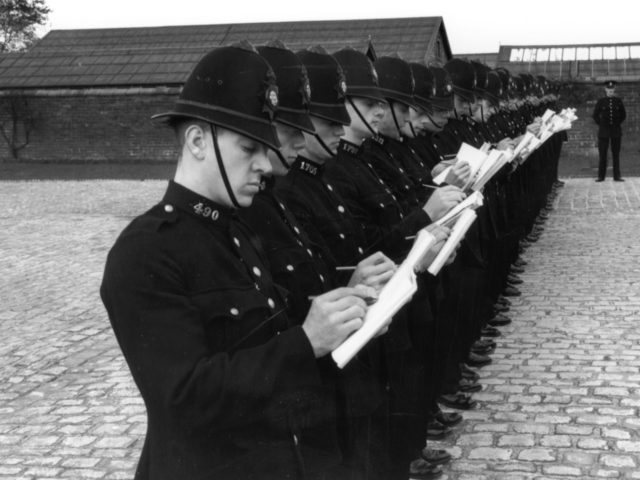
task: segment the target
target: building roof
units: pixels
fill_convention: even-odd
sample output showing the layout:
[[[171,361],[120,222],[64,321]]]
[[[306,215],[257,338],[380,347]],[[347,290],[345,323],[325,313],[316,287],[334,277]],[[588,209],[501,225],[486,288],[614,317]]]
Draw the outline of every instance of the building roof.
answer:
[[[452,56],[442,17],[417,17],[411,18],[330,21],[313,21],[134,28],[67,30],[52,30],[29,51],[18,56],[0,57],[0,88],[74,88],[136,86],[181,85],[196,62],[212,48],[246,39],[257,46],[278,38],[294,51],[319,44],[331,52],[349,45],[364,52],[370,39],[378,55],[399,53],[407,61],[429,61],[434,59],[437,39],[442,38],[440,49],[445,61]]]

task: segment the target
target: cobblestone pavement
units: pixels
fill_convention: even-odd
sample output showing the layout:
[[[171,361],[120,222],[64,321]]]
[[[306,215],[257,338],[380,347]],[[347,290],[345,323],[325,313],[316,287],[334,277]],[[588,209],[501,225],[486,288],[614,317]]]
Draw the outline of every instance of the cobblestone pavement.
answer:
[[[529,263],[523,276],[522,296],[515,300],[511,312],[514,323],[504,328],[491,364],[480,371],[484,390],[477,394],[479,408],[464,414],[465,420],[448,442],[434,443],[450,448],[457,460],[445,469],[445,479],[640,478],[640,417],[640,331],[636,326],[640,301],[640,241],[640,179],[629,179],[624,184],[596,183],[586,179],[569,180],[559,196],[542,237],[524,254]],[[127,221],[160,198],[166,183],[161,181],[128,181],[0,182],[0,323],[3,334],[0,349],[0,479],[132,479],[145,429],[145,411],[110,329],[98,293],[106,253]]]

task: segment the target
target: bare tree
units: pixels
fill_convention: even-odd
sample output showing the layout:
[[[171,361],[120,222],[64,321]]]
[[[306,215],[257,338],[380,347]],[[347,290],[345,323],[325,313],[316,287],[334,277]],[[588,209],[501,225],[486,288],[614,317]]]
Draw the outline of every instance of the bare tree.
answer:
[[[36,27],[45,24],[50,10],[46,5],[44,0],[0,0],[0,53],[23,50],[27,48],[37,39],[36,34]]]
[[[29,144],[30,139],[30,135],[34,125],[34,119],[26,97],[19,94],[15,94],[10,96],[5,97],[0,100],[0,134],[5,141],[11,155],[14,160],[18,160],[19,152]]]

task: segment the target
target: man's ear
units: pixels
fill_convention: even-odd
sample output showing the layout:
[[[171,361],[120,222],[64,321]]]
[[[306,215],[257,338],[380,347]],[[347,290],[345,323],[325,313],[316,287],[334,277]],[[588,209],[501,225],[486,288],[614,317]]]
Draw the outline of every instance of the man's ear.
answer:
[[[207,138],[206,131],[202,125],[194,123],[187,126],[184,132],[184,144],[194,158],[201,160],[205,159],[207,148]]]

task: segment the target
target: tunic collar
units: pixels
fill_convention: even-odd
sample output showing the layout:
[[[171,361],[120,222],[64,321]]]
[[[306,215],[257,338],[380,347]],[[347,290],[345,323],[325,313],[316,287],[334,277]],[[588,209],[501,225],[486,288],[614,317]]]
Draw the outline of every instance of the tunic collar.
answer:
[[[321,177],[323,173],[324,169],[324,165],[319,164],[299,155],[291,168],[313,177]]]
[[[170,180],[162,202],[163,202],[165,211],[169,212],[176,208],[204,222],[222,227],[227,226],[229,222],[237,218],[237,213],[234,209],[221,205],[179,184],[172,180]]]

